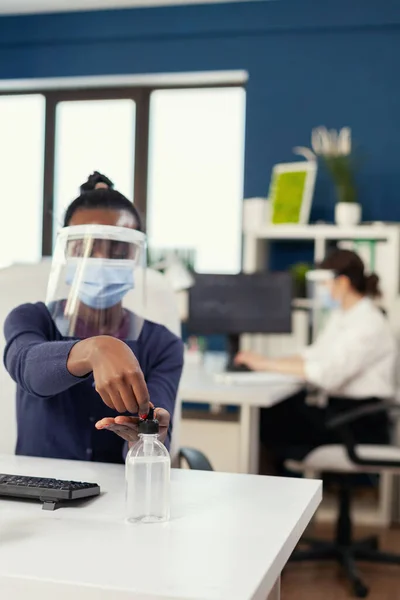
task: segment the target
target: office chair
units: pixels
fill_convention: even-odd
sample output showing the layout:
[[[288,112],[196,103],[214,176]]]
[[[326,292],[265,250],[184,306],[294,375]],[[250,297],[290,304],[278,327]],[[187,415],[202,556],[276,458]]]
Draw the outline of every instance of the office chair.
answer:
[[[185,464],[191,469],[207,471],[213,471],[213,467],[204,454],[198,450],[190,448],[181,448],[179,452],[179,467],[182,468]]]
[[[391,554],[379,551],[378,536],[354,541],[352,529],[351,508],[352,493],[354,486],[354,474],[400,474],[400,448],[393,446],[355,444],[349,425],[364,417],[384,412],[391,416],[400,416],[400,405],[388,402],[357,408],[330,420],[327,424],[328,428],[337,432],[342,440],[342,444],[321,446],[310,452],[301,462],[290,460],[286,461],[286,468],[312,476],[323,473],[333,473],[338,484],[338,516],[336,524],[336,534],[333,542],[305,538],[301,541],[309,546],[309,550],[296,550],[292,556],[291,561],[318,561],[335,560],[341,565],[352,586],[356,597],[364,598],[368,596],[369,590],[361,579],[356,566],[356,561],[385,564],[400,565],[400,554]]]

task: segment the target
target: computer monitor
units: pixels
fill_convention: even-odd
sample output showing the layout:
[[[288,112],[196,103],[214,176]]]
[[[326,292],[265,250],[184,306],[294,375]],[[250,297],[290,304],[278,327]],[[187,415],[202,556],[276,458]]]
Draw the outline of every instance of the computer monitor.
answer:
[[[292,291],[292,278],[290,273],[280,272],[228,275],[196,274],[195,283],[189,293],[189,316],[187,327],[189,332],[198,335],[222,334],[228,336],[230,359],[236,354],[239,348],[239,336],[246,333],[251,334],[262,333],[267,334],[290,333],[292,324],[291,313]]]

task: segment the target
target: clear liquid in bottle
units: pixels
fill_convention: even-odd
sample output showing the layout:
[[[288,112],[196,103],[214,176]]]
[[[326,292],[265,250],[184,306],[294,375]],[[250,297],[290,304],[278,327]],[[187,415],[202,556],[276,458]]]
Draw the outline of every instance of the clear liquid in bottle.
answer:
[[[151,419],[149,414],[149,419],[141,422],[139,426],[139,440],[129,451],[126,458],[126,512],[127,520],[131,522],[153,523],[167,521],[169,517],[170,475],[170,457],[166,448],[158,439],[158,422]]]

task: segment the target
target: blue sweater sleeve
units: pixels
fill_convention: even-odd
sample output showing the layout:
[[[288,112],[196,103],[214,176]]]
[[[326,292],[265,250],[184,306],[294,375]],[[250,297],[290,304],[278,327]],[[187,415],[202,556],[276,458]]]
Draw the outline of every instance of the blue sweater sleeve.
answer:
[[[4,354],[4,363],[7,370],[15,382],[26,392],[37,397],[51,397],[68,389],[78,383],[82,382],[82,378],[75,377],[67,370],[67,362],[69,354],[76,341],[54,341],[54,325],[43,304],[24,304],[13,310],[8,316],[4,325],[4,333],[6,341],[6,346]]]
[[[166,442],[167,447],[169,447],[176,400],[178,389],[183,367],[183,344],[181,340],[162,326],[158,331],[157,340],[154,340],[154,348],[159,349],[154,354],[151,361],[151,367],[148,373],[146,373],[146,381],[151,402],[157,407],[166,409],[171,416],[171,424]]]

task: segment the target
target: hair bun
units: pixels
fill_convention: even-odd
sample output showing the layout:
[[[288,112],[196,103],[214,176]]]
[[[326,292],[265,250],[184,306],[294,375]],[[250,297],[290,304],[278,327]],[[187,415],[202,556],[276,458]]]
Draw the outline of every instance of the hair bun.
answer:
[[[88,178],[87,181],[80,186],[80,193],[84,193],[95,190],[98,184],[103,184],[109,188],[113,190],[114,185],[112,181],[107,177],[98,171],[94,171]]]

